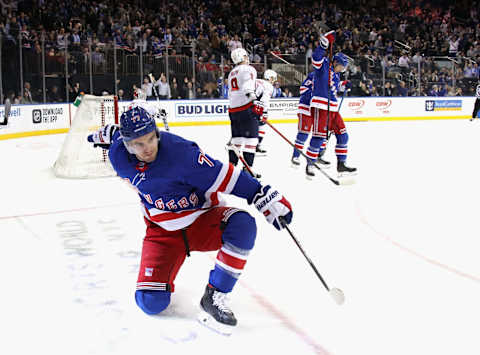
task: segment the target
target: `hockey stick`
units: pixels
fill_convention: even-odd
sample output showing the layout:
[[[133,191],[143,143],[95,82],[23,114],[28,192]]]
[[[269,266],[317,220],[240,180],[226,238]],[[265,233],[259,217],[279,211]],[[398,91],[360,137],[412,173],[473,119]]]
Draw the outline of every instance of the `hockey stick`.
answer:
[[[11,109],[11,102],[8,98],[5,100],[4,111],[4,119],[2,123],[0,123],[0,125],[5,125],[5,127],[8,123],[8,120]]]
[[[152,73],[149,73],[148,75],[150,80],[152,83],[152,87],[158,104],[160,104],[160,102],[158,94],[155,87],[154,79]],[[161,117],[165,127],[166,131],[169,131],[169,126],[166,118],[166,114],[164,115],[160,114]]]
[[[298,240],[294,235],[283,217],[279,217],[279,220],[283,228],[285,228],[297,246],[312,268],[317,276],[320,280],[322,284],[329,293],[334,300],[338,305],[342,305],[345,301],[345,297],[343,291],[337,288],[329,288],[329,287],[323,278],[314,264],[311,260],[306,253]],[[238,148],[232,145],[233,150],[248,172],[254,179],[256,175],[251,168],[246,162],[238,150]]]
[[[291,146],[304,157],[308,160],[306,161],[311,161],[311,160],[303,151],[299,149],[287,138],[280,132],[267,120],[265,122]],[[336,185],[340,185],[341,183],[337,180],[328,175],[317,163],[312,162],[312,166],[313,165],[324,175],[332,182]]]

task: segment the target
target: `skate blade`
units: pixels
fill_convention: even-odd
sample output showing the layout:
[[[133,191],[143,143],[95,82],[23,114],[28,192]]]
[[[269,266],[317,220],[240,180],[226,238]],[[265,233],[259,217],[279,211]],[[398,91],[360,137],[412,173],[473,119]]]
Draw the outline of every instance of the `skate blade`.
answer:
[[[255,155],[255,157],[263,157],[267,156],[267,153],[262,153],[256,152]]]
[[[235,326],[233,326],[221,323],[217,321],[208,313],[202,310],[199,313],[197,318],[198,322],[211,330],[215,331],[215,332],[225,336],[230,336],[234,330]]]
[[[295,164],[291,163],[291,168],[295,169],[299,169],[300,168],[300,164],[296,165],[298,164]]]
[[[312,181],[315,179],[315,174],[314,176],[308,175],[306,175],[306,179]]]

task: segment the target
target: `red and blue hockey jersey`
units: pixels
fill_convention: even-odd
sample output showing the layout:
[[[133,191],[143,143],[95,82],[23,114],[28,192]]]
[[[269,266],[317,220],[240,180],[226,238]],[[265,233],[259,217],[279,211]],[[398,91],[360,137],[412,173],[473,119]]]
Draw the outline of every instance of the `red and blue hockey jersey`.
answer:
[[[118,176],[129,182],[139,194],[142,204],[142,210],[145,217],[166,230],[176,230],[187,227],[195,221],[197,217],[204,213],[211,207],[224,205],[221,194],[231,194],[245,199],[250,203],[261,186],[259,182],[240,169],[214,159],[201,151],[197,144],[170,133],[162,131],[160,135],[157,157],[153,162],[147,164],[139,161],[136,156],[128,153],[118,131],[114,136],[113,142],[109,150],[109,158]]]
[[[307,77],[302,83],[300,87],[300,97],[298,107],[298,113],[310,116],[310,103],[312,96],[312,90],[313,84],[314,72],[310,72]]]
[[[330,111],[337,112],[339,104],[338,105],[337,92],[339,91],[340,79],[339,74],[334,72],[333,68],[330,68],[330,61],[325,55],[325,51],[322,47],[318,46],[312,54],[312,64],[314,68],[314,74],[312,98],[310,102],[310,106],[325,110],[328,110],[328,101],[330,104]],[[330,83],[329,80],[329,70],[330,72]]]

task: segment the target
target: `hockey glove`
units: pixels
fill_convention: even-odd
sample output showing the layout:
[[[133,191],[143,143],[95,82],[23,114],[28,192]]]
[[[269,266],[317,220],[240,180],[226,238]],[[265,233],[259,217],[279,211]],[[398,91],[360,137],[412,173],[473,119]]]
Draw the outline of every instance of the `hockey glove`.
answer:
[[[268,119],[268,112],[266,111],[265,110],[260,118],[260,122],[262,123],[265,123]]]
[[[344,91],[349,90],[352,86],[351,82],[347,80],[340,82],[339,89],[339,91],[343,92]]]
[[[335,31],[333,30],[330,31],[324,34],[324,37],[327,38],[327,39],[329,43],[331,47],[335,41]]]
[[[253,202],[258,211],[264,214],[268,222],[274,225],[279,230],[284,227],[278,218],[282,217],[287,225],[291,222],[293,214],[292,209],[290,204],[277,190],[273,190],[269,184],[265,186],[262,186],[253,199]]]
[[[112,142],[113,134],[120,128],[116,125],[112,124],[108,124],[92,134],[88,135],[87,141],[93,143],[94,147],[100,147],[103,149],[109,149]]]
[[[261,116],[263,113],[265,109],[264,104],[262,101],[255,100],[253,103],[253,111],[256,115]]]

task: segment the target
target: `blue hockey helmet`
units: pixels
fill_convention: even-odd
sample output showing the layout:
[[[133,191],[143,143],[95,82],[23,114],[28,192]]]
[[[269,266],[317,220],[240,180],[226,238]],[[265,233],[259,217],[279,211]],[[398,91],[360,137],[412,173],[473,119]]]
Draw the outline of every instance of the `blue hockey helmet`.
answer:
[[[155,120],[153,116],[149,114],[146,110],[141,107],[136,106],[131,109],[126,111],[121,115],[120,120],[120,133],[124,141],[127,142],[137,138],[145,135],[157,129]]]
[[[337,62],[337,64],[341,65],[346,69],[348,65],[348,59],[346,55],[340,52],[339,52],[334,55],[333,60],[335,62]]]

